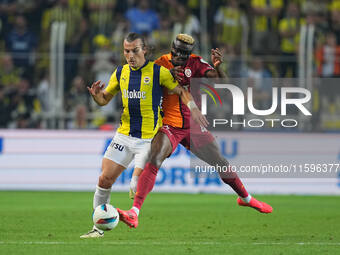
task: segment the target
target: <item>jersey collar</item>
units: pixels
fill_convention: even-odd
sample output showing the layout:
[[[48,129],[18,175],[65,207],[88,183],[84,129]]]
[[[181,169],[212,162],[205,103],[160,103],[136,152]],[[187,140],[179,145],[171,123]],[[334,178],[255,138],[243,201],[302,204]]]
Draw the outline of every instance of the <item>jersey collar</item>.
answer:
[[[145,67],[149,62],[149,60],[146,60],[144,64],[142,65],[144,66],[139,67],[141,68],[135,69],[130,66],[129,65],[130,71],[138,71]]]

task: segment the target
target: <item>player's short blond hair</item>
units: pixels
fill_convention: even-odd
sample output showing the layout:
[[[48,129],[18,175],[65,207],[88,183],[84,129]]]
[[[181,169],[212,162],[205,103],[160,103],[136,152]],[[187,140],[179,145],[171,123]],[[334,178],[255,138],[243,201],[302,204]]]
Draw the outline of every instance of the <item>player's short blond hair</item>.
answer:
[[[176,39],[183,42],[187,44],[193,45],[195,42],[195,41],[193,37],[187,34],[178,34],[176,37]]]

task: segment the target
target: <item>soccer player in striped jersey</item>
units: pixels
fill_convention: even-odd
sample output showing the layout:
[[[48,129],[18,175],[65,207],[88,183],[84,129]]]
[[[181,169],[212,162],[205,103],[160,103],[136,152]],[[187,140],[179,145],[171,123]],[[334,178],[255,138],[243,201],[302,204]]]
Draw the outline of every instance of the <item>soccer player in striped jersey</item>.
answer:
[[[104,155],[102,162],[102,170],[94,196],[93,203],[93,209],[99,205],[109,203],[111,188],[113,184],[118,177],[128,166],[133,159],[135,159],[135,169],[140,170],[144,168],[146,159],[151,147],[151,141],[154,136],[162,124],[160,112],[160,104],[162,93],[162,88],[168,89],[173,93],[177,94],[192,110],[196,122],[205,127],[208,123],[195,104],[190,93],[181,87],[171,74],[169,70],[150,61],[146,60],[145,55],[147,50],[144,39],[141,35],[135,33],[131,33],[124,39],[124,55],[128,64],[118,67],[111,76],[108,86],[104,89],[105,85],[98,81],[94,83],[88,89],[96,103],[101,106],[106,105],[120,90],[122,95],[123,109],[120,121],[120,125],[111,143],[108,147]],[[94,226],[89,232],[81,236],[81,238],[101,237],[105,234]]]
[[[138,217],[139,211],[147,195],[152,189],[155,183],[157,173],[163,161],[173,153],[179,143],[189,149],[200,159],[213,166],[229,166],[229,162],[223,157],[212,134],[202,126],[194,122],[190,121],[190,110],[178,96],[165,91],[162,105],[164,113],[163,126],[157,133],[152,142],[150,156],[138,180],[136,192],[134,199],[133,206],[129,211],[117,210],[120,214],[120,219],[129,226],[136,228],[138,225]],[[186,87],[190,90],[190,79],[203,77],[210,78],[223,78],[226,76],[220,68],[222,61],[222,53],[217,49],[212,49],[211,54],[211,59],[214,67],[211,66],[200,57],[191,53],[194,46],[194,40],[190,35],[182,34],[178,34],[172,44],[171,53],[162,56],[154,62],[170,70],[179,82],[181,86]],[[257,200],[248,193],[240,179],[235,172],[230,171],[228,172],[219,172],[220,177],[224,183],[229,185],[238,195],[237,203],[241,206],[248,206],[257,210],[262,213],[272,213],[272,207],[265,203]],[[134,173],[135,176],[139,174]]]

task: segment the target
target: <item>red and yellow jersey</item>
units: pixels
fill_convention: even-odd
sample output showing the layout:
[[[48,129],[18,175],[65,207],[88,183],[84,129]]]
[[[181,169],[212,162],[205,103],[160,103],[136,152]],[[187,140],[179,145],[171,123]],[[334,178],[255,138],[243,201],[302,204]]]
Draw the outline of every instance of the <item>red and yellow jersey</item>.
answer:
[[[163,89],[163,99],[162,108],[164,113],[163,124],[168,125],[175,127],[182,128],[189,128],[190,124],[190,111],[186,105],[182,103],[179,96],[175,94],[170,94],[167,89]],[[184,68],[184,78],[180,85],[189,89],[190,81],[191,78],[199,78],[204,77],[208,70],[213,70],[213,67],[206,62],[199,56],[191,54]],[[171,54],[166,54],[157,59],[155,63],[168,69],[172,69],[174,67],[171,61]]]

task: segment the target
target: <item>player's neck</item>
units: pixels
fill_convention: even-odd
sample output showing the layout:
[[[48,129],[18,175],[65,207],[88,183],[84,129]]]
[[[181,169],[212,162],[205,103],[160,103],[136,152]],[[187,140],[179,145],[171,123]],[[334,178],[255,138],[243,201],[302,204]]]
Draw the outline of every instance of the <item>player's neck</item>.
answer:
[[[148,60],[145,60],[142,65],[138,66],[139,67],[134,67],[130,66],[131,70],[135,71],[140,69],[144,67],[148,62]]]

